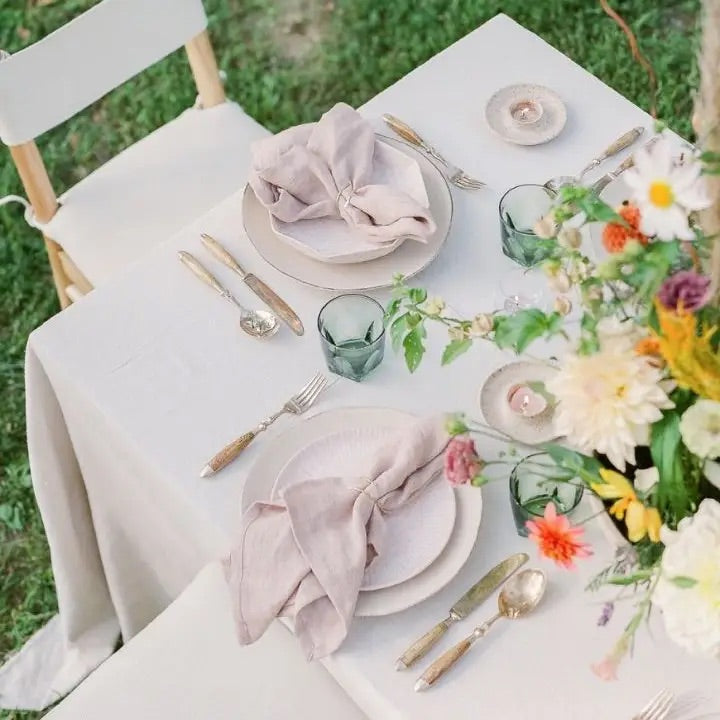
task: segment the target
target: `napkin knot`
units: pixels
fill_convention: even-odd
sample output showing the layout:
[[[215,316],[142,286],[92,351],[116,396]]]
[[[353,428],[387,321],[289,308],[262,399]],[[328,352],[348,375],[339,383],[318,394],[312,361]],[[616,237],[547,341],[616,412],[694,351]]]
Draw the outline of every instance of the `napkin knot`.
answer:
[[[361,495],[363,495],[369,499],[373,506],[378,505],[382,510],[382,506],[380,503],[382,496],[378,494],[377,488],[373,479],[368,479],[364,485],[352,486],[351,489],[356,491]]]
[[[355,194],[355,190],[353,186],[352,182],[348,182],[338,193],[336,197],[336,205],[339,207],[341,200],[345,200],[344,201],[343,207],[347,208],[351,202],[352,198]]]

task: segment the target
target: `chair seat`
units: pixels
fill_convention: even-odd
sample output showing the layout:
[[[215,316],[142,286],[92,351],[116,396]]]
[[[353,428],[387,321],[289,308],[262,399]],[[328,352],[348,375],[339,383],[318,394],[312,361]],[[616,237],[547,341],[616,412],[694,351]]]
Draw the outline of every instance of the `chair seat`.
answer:
[[[131,717],[146,720],[333,720],[368,720],[319,663],[307,663],[290,632],[276,621],[257,643],[243,647],[237,642],[229,594],[220,564],[215,562],[204,569],[171,606],[95,671],[46,716],[46,720],[127,720]]]
[[[238,189],[246,180],[252,142],[270,133],[252,119],[236,103],[226,102],[208,109],[190,109],[119,154],[78,183],[59,198],[61,207],[44,229],[45,234],[60,244],[88,280],[96,287],[104,283],[119,269],[140,257],[149,247],[168,238]]]

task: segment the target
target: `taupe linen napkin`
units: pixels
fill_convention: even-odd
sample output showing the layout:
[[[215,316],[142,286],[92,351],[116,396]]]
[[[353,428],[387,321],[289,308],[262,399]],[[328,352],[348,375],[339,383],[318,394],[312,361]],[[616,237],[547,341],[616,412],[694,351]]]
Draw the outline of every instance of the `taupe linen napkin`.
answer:
[[[239,639],[242,644],[252,643],[261,636],[276,616],[289,616],[294,620],[295,632],[308,659],[325,656],[337,649],[346,636],[353,616],[366,565],[377,555],[397,550],[383,544],[385,517],[425,488],[442,469],[444,450],[449,440],[442,416],[416,422],[391,439],[376,456],[366,478],[326,478],[302,481],[287,488],[279,500],[254,503],[242,517],[238,543],[226,561],[226,570],[235,612]]]
[[[280,220],[286,222],[327,217],[342,218],[355,231],[371,242],[388,243],[400,237],[409,237],[424,242],[435,230],[435,224],[428,210],[400,188],[371,182],[377,140],[372,127],[350,106],[340,103],[323,115],[319,122],[300,125],[254,143],[252,147],[252,165],[249,176],[249,182],[261,203]]]

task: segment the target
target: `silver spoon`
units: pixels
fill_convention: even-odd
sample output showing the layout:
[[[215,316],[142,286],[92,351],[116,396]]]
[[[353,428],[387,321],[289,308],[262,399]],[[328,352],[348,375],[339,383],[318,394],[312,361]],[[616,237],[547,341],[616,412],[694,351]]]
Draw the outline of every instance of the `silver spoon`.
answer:
[[[530,613],[537,605],[543,596],[546,585],[545,573],[536,569],[527,569],[511,577],[504,585],[498,597],[498,613],[487,621],[476,627],[470,635],[446,652],[430,665],[416,683],[414,687],[415,691],[421,691],[431,686],[455,664],[469,649],[476,641],[487,633],[492,625],[500,618],[516,619]]]
[[[644,133],[644,127],[638,126],[625,133],[611,144],[599,155],[592,160],[588,164],[577,176],[560,176],[550,179],[544,183],[545,188],[557,193],[561,187],[573,184],[579,184],[584,176],[590,171],[606,160],[622,151],[634,143]]]
[[[267,311],[261,310],[251,310],[244,307],[194,256],[185,251],[178,251],[179,260],[184,264],[199,278],[211,287],[240,310],[240,328],[249,335],[258,338],[270,337],[276,333],[279,328],[279,323],[275,315]]]

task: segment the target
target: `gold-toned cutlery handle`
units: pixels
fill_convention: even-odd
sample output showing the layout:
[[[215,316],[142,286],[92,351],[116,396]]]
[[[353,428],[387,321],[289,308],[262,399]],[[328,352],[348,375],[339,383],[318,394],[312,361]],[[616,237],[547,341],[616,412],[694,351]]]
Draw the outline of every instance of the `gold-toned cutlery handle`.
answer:
[[[204,245],[218,260],[241,276],[247,275],[244,270],[237,261],[227,250],[224,246],[208,234],[202,233],[201,238]]]
[[[220,294],[226,296],[227,292],[226,288],[192,255],[186,251],[179,251],[178,255],[181,262],[187,266],[198,278],[214,289]]]
[[[415,686],[416,691],[424,689],[431,686],[458,662],[461,657],[469,650],[472,645],[475,637],[471,635],[461,641],[442,655],[427,668],[418,681]]]
[[[612,172],[617,175],[634,166],[634,155],[630,155]],[[648,141],[644,146],[646,150],[650,149],[659,139],[660,136],[655,136]]]
[[[394,130],[397,134],[408,142],[419,147],[426,147],[426,144],[422,138],[408,125],[393,115],[387,113],[383,115],[383,119],[388,126]]]
[[[244,279],[245,283],[252,289],[255,294],[263,300],[273,311],[277,315],[285,322],[296,335],[301,336],[304,334],[304,327],[302,321],[287,303],[281,298],[267,285],[253,274],[245,274]]]
[[[396,663],[396,669],[401,670],[409,667],[426,655],[431,648],[440,640],[454,621],[454,618],[450,616],[439,623],[409,647]]]
[[[256,431],[251,431],[234,440],[217,453],[207,464],[201,473],[201,477],[205,477],[221,470],[241,454],[245,448],[247,448],[258,434]]]
[[[638,126],[624,134],[608,146],[601,156],[603,160],[611,157],[615,155],[630,146],[643,134],[644,130],[643,126]]]

